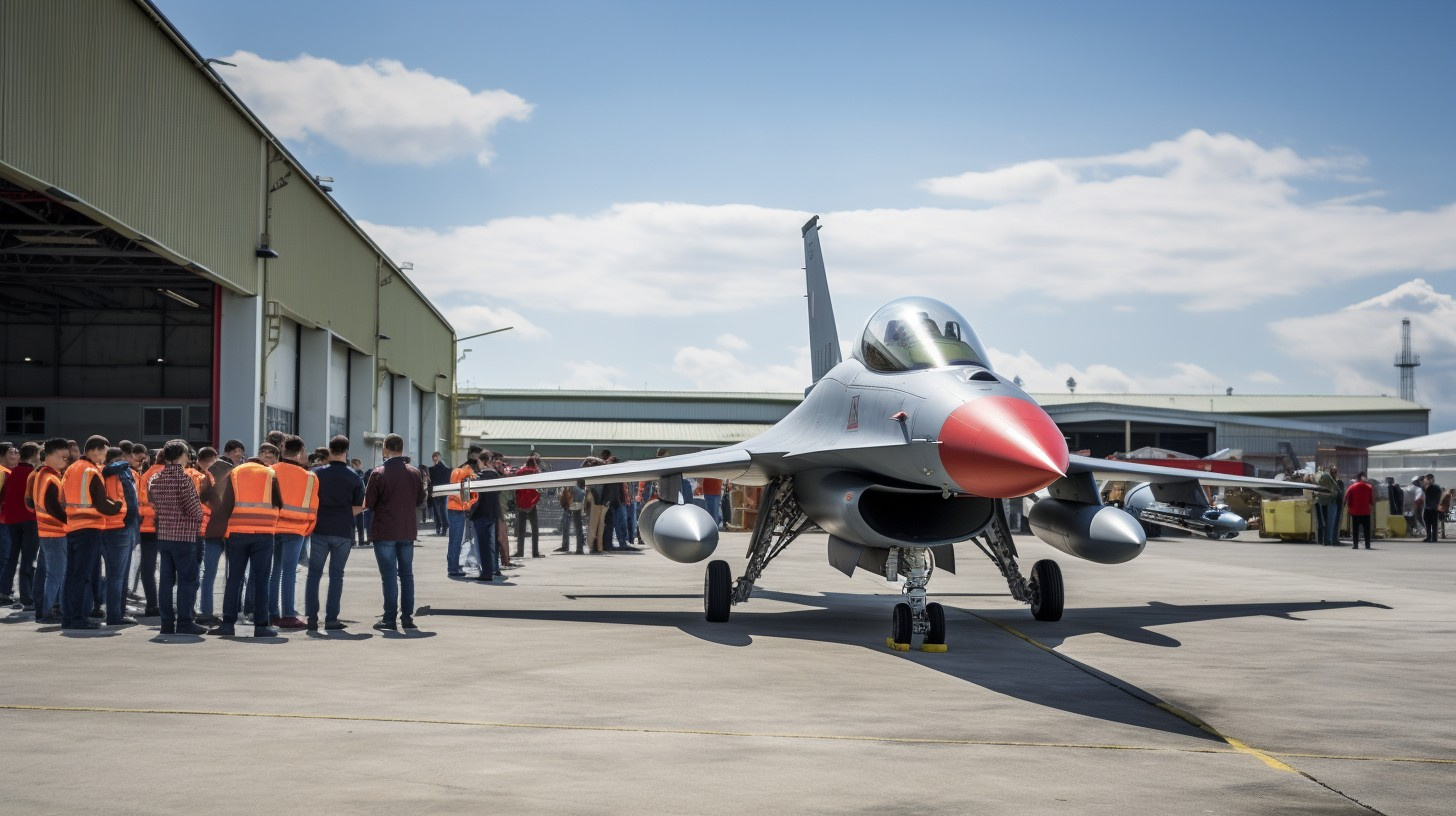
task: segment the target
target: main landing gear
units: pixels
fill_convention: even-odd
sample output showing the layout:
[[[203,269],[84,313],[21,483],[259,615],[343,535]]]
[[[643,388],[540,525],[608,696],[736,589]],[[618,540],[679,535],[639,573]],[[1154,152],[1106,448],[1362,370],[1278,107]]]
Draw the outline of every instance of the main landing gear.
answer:
[[[1007,581],[1010,593],[1016,600],[1029,604],[1035,620],[1053,622],[1061,619],[1064,607],[1064,589],[1060,568],[1054,561],[1045,559],[1033,563],[1030,581],[1023,577],[1016,559],[1017,552],[1007,524],[1003,505],[997,501],[992,522],[980,535],[971,540],[994,563]]]
[[[727,622],[732,606],[748,600],[758,579],[769,563],[812,524],[800,508],[793,494],[793,477],[778,477],[765,486],[758,516],[747,553],[748,562],[744,575],[734,581],[727,561],[715,560],[707,565],[704,584],[704,606],[706,619],[710,622]]]
[[[776,478],[765,487],[760,512],[748,547],[746,572],[735,580],[727,561],[713,560],[706,567],[703,592],[705,617],[710,622],[728,622],[732,607],[747,601],[766,566],[813,523],[794,499],[792,476]],[[904,576],[903,601],[894,605],[887,645],[898,651],[908,651],[915,636],[921,636],[921,651],[946,652],[946,625],[943,605],[926,599],[926,587],[934,569],[932,549],[921,547],[890,548],[883,572],[888,581]],[[990,526],[971,541],[996,565],[1006,580],[1012,597],[1029,605],[1037,621],[1058,621],[1063,616],[1064,592],[1060,567],[1049,559],[1035,562],[1029,580],[1022,575],[1003,509],[998,501]]]

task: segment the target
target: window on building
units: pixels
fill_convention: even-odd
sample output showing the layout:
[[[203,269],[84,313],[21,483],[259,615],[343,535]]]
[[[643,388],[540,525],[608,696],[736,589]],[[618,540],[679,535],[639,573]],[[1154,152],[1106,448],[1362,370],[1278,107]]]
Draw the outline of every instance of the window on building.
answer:
[[[266,406],[265,423],[267,431],[279,431],[286,434],[296,434],[295,423],[295,415],[293,411],[271,406]]]
[[[7,435],[39,436],[45,434],[45,408],[40,406],[8,406],[5,410],[5,431]]]
[[[171,407],[143,407],[143,435],[148,438],[176,438],[182,435],[184,428],[184,408],[179,406]]]

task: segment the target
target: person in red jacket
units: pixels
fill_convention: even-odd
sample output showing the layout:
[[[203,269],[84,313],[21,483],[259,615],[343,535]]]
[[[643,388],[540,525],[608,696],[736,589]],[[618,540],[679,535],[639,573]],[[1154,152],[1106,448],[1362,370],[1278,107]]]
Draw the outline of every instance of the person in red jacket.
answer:
[[[1371,549],[1371,539],[1372,531],[1371,522],[1374,494],[1373,488],[1367,480],[1365,472],[1360,472],[1346,490],[1344,498],[1344,504],[1350,520],[1353,545],[1352,549],[1359,549],[1360,534],[1363,528],[1366,550]]]
[[[528,522],[531,530],[531,546],[533,559],[544,557],[539,548],[538,511],[537,506],[540,500],[540,493],[536,488],[515,490],[516,512],[516,550],[513,557],[524,558],[524,538],[526,526]],[[515,471],[514,476],[524,476],[541,472],[539,455],[532,453],[522,467]]]

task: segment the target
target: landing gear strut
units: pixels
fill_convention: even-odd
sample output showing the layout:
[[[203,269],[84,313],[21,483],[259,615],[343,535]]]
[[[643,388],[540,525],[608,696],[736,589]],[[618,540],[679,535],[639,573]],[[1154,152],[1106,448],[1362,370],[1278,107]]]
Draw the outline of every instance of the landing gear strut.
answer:
[[[705,576],[704,602],[706,619],[710,622],[725,622],[729,619],[731,606],[746,602],[767,565],[813,523],[799,507],[793,491],[793,476],[775,478],[765,486],[760,509],[747,552],[748,563],[743,576],[733,581],[728,563],[721,560],[709,562]]]
[[[1058,621],[1062,617],[1064,605],[1064,588],[1059,566],[1052,560],[1040,560],[1034,564],[1030,581],[1023,577],[1016,559],[1017,552],[1006,521],[1004,506],[998,500],[993,515],[992,522],[981,535],[971,539],[997,567],[1007,581],[1010,593],[1014,599],[1030,605],[1035,619],[1041,621]]]
[[[887,646],[898,651],[909,651],[913,635],[922,635],[922,651],[945,651],[945,634],[944,611],[941,604],[926,601],[926,587],[933,570],[929,548],[919,547],[892,548],[886,564],[886,577],[890,579],[902,575],[906,580],[902,592],[906,600],[896,605],[893,611],[891,636],[887,640]]]

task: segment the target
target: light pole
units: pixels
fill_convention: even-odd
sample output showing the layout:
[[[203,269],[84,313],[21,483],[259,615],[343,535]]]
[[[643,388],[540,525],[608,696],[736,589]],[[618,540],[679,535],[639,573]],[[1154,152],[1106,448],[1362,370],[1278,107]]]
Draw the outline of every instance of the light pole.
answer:
[[[460,381],[458,375],[458,365],[472,349],[460,350],[460,343],[485,336],[497,334],[512,330],[514,326],[508,326],[459,338],[454,341],[454,353],[452,353],[452,381],[453,385],[451,399],[450,424],[452,461],[459,461],[460,440],[459,435],[459,409],[458,405],[460,389]]]

